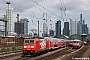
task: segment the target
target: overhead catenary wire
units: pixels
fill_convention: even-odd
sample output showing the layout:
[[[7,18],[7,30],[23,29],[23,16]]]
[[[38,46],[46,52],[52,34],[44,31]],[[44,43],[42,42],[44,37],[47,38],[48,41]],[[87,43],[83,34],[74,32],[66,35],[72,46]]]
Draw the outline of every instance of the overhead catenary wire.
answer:
[[[14,8],[15,9],[16,7],[19,11],[23,11],[24,10],[20,9],[22,7],[19,6],[15,7],[17,6],[13,5],[10,3]],[[8,1],[2,0],[6,3]]]
[[[43,6],[42,0],[41,1],[41,2]]]
[[[49,10],[36,2],[32,0],[30,0],[41,7],[51,13],[59,18],[61,18],[62,20],[62,18]]]
[[[58,6],[55,2],[56,1],[52,0],[57,6]],[[59,5],[60,10],[62,11],[62,9]]]
[[[42,13],[43,12],[43,18],[45,14],[41,9],[40,8],[41,7],[51,13],[58,17],[62,19],[62,18],[49,10],[42,6],[43,4],[41,0],[42,5],[38,4],[36,0],[35,1],[31,0],[33,2],[37,4],[39,9],[41,12]],[[46,19],[47,17],[47,12],[46,14]],[[28,1],[27,1],[28,3],[30,2]],[[25,0],[25,1],[26,1],[27,0]],[[40,6],[40,7],[39,7],[39,6]]]
[[[42,13],[44,12],[40,9],[39,5],[38,7],[41,13]],[[32,5],[33,4],[29,3],[29,1],[25,0],[26,2]],[[36,0],[35,1],[36,3]],[[35,6],[35,8],[36,8],[36,7]]]
[[[66,7],[64,3],[64,0],[60,0],[60,3],[62,7],[62,11],[64,14],[66,18],[66,22],[68,17],[70,19],[71,19],[66,12],[67,11]]]
[[[66,13],[65,12],[66,12],[66,8],[63,0],[62,1],[64,6],[64,14],[66,17]]]
[[[59,18],[61,18],[62,20],[62,18],[49,10],[36,2],[32,0],[31,1],[35,3],[39,6],[51,13]],[[20,6],[17,6],[17,7],[13,5],[15,7],[20,11],[23,11]],[[3,1],[7,2],[4,0],[3,0]]]
[[[45,12],[43,10],[43,14],[42,19],[45,20],[45,16],[44,18]],[[44,6],[42,0],[40,0],[42,5],[43,6]],[[47,11],[46,13],[46,23],[47,21]],[[45,21],[44,20],[44,22],[45,22]]]
[[[64,9],[62,1],[60,0],[60,2],[62,10],[60,11],[62,11],[61,16],[63,18]],[[64,20],[63,19],[63,21],[64,21]]]
[[[34,11],[32,11],[33,13],[32,12],[33,17],[32,15],[33,20],[31,19],[33,23],[34,17],[40,20],[41,20],[41,18],[37,18],[34,14]],[[40,6],[37,6],[42,14],[43,14],[42,17],[43,20],[44,18],[44,13],[40,8]],[[31,3],[29,1],[25,0],[27,3]],[[35,1],[36,3],[36,0]],[[42,2],[42,4],[43,4],[43,3]],[[35,8],[36,8],[36,7],[35,6]]]
[[[42,13],[44,12],[40,9],[39,5],[38,7],[41,13]],[[35,1],[36,3],[36,0]]]
[[[38,5],[38,8],[39,6],[43,8],[58,17],[61,18],[60,16],[57,15],[44,7],[37,3],[36,0],[35,1],[31,0],[32,2],[36,3]],[[40,11],[43,12],[43,19],[44,19],[44,16],[46,14],[46,22],[47,22],[47,13],[45,13],[39,8]],[[27,1],[29,3],[29,1]],[[41,1],[42,2],[42,1]],[[43,4],[43,3],[42,3]]]
[[[35,3],[36,3],[36,4],[44,9],[49,12],[58,17],[62,19],[62,18],[51,11],[39,4],[35,1],[34,0],[30,0]],[[12,5],[20,11],[23,11],[20,6],[16,6]],[[7,2],[4,0],[3,0],[3,1]],[[28,1],[27,1],[28,3],[30,2]],[[25,1],[26,1],[27,0],[25,0]],[[40,9],[39,8],[39,10],[40,10]]]
[[[66,18],[67,21],[67,18],[71,19],[67,13],[67,10],[65,4],[64,5],[64,0],[62,0],[63,3],[62,3],[64,6],[64,11],[63,11]]]
[[[22,7],[13,5],[14,4],[10,3],[13,7],[18,9],[19,11],[23,11]],[[24,0],[28,3],[30,3],[26,0]],[[8,2],[4,0],[2,0],[5,2]],[[35,6],[35,8],[36,8],[36,7]]]
[[[62,7],[61,7],[53,0],[51,0],[57,7],[58,5],[61,12],[61,18],[63,19],[62,15],[63,11],[62,12]]]

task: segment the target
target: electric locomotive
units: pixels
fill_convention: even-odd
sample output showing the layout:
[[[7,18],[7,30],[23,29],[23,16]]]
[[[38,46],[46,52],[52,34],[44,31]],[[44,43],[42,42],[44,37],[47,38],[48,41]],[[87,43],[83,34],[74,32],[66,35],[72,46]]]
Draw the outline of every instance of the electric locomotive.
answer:
[[[37,38],[25,38],[24,41],[23,48],[22,46],[23,54],[26,55],[30,55],[34,56],[39,54],[41,51],[46,49],[46,42],[42,40],[40,40]]]

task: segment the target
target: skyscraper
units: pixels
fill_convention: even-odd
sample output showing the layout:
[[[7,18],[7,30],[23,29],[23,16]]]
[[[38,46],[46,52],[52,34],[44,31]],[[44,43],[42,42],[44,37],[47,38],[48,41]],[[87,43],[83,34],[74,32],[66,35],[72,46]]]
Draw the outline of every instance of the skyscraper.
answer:
[[[80,14],[80,21],[82,25],[82,14]]]
[[[70,35],[77,34],[77,21],[75,20],[70,20]]]
[[[78,21],[77,26],[77,34],[81,35],[82,33],[82,25],[81,21]]]
[[[7,5],[8,3],[8,8],[7,6],[6,10],[7,22],[8,20],[7,24],[7,28],[8,36],[12,30],[11,28],[12,26],[11,22],[12,24],[12,12],[13,8],[10,8],[9,4],[10,6],[10,2],[6,2]]]
[[[83,32],[83,30],[82,23],[83,25],[82,20],[82,14],[80,14],[80,20],[77,24],[77,34],[81,35]]]
[[[50,36],[54,36],[54,31],[52,30],[50,30]]]
[[[83,32],[82,30],[83,34],[88,34],[89,33],[88,30],[87,24],[83,24],[82,27]]]
[[[45,22],[44,24],[43,22],[43,35],[44,37],[47,36],[48,32],[48,27]]]
[[[84,34],[89,34],[89,30],[88,29],[87,24],[85,24],[85,20],[86,19],[82,20],[82,14],[80,14],[80,20],[77,25],[77,32],[79,35]]]
[[[27,18],[24,18],[19,21],[23,23],[24,23],[24,34],[28,34],[28,22],[29,22]]]
[[[24,34],[24,23],[22,22],[15,22],[14,25],[15,23],[14,27],[14,31],[18,34]]]
[[[61,21],[59,19],[55,25],[56,35],[56,36],[61,35]]]
[[[69,22],[64,22],[64,24],[63,35],[69,36]]]

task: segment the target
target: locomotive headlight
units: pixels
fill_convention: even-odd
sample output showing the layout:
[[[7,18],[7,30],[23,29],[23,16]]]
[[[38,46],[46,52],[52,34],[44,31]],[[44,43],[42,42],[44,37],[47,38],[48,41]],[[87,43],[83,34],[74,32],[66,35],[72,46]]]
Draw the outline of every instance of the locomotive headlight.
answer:
[[[84,43],[86,44],[88,42],[85,41]]]
[[[31,48],[34,48],[34,46],[31,46]]]
[[[24,46],[24,48],[27,48],[27,46]]]

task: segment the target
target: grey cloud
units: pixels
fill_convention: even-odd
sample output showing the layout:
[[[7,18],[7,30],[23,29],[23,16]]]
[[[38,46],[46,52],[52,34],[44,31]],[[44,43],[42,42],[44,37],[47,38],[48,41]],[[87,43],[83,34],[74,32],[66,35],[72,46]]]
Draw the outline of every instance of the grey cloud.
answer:
[[[89,1],[87,0],[84,1],[80,0],[76,0],[72,1],[72,0],[64,5],[66,6],[66,7],[68,11],[71,11],[75,13],[76,12],[85,12],[89,10],[89,9],[86,7],[90,5],[87,5],[90,3],[86,3]],[[87,9],[86,10],[86,8],[87,8]]]
[[[6,3],[4,1],[0,0],[0,11],[2,11],[6,9]]]
[[[35,4],[34,4],[29,0],[10,0],[7,2],[10,2],[10,5],[13,9],[14,7],[14,12],[24,12],[24,10],[29,9],[35,6]]]

